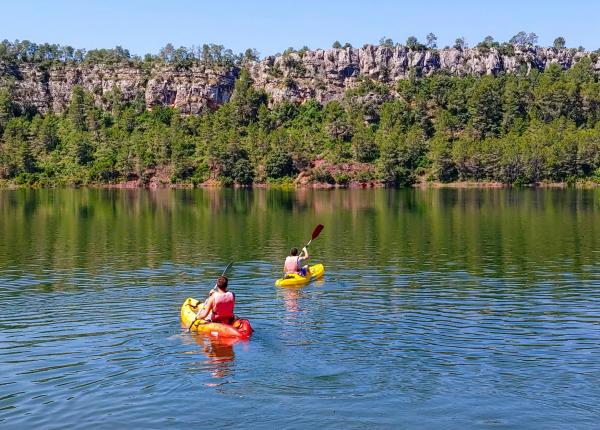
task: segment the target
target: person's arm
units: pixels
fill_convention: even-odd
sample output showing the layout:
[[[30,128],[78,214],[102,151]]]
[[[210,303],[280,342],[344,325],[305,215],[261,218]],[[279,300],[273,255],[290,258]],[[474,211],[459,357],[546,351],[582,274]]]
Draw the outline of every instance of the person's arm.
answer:
[[[302,260],[306,260],[310,258],[308,251],[306,247],[305,246],[302,250],[302,252],[305,254],[300,256],[300,257]]]
[[[205,305],[202,309],[197,315],[196,319],[205,319],[213,309],[214,305],[214,299],[212,294],[206,302]]]

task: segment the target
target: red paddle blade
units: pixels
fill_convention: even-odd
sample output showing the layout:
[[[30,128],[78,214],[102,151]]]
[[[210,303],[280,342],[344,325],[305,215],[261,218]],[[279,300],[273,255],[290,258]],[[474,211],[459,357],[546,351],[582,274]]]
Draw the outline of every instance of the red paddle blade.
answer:
[[[324,226],[320,224],[318,225],[317,225],[312,234],[312,236],[311,240],[312,240],[316,239],[324,228]]]

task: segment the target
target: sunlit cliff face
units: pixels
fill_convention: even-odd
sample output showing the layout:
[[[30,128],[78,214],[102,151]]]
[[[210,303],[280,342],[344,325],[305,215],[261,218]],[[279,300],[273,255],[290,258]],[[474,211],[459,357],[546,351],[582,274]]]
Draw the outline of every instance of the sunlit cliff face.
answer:
[[[596,70],[600,71],[600,60],[592,53],[567,49],[515,46],[510,53],[496,49],[467,48],[463,49],[450,48],[437,50],[427,49],[415,50],[399,45],[389,47],[366,45],[361,48],[320,49],[298,53],[277,54],[258,61],[249,61],[242,64],[249,71],[255,87],[263,89],[269,94],[271,103],[286,100],[297,102],[314,99],[322,103],[341,98],[347,90],[356,87],[363,77],[388,84],[416,75],[430,75],[438,70],[457,75],[494,75],[501,73],[530,72],[533,68],[542,70],[554,63],[567,70],[583,57],[590,57]],[[241,66],[211,66],[198,62],[193,65],[184,67],[158,63],[149,68],[133,63],[128,65],[110,64],[74,64],[45,67],[25,63],[8,65],[0,63],[0,82],[14,82],[14,96],[17,104],[34,108],[40,112],[52,111],[61,112],[66,109],[74,86],[79,85],[93,94],[96,105],[106,105],[112,92],[118,91],[125,101],[136,100],[150,109],[154,106],[170,106],[178,108],[183,114],[197,114],[206,109],[215,109],[230,98]]]

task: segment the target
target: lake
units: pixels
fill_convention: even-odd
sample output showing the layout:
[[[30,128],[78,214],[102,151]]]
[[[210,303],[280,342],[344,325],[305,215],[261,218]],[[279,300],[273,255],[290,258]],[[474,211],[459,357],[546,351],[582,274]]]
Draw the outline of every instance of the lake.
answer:
[[[0,428],[181,428],[189,425],[234,428],[518,428],[522,429],[599,428],[600,408],[600,190],[505,189],[495,190],[163,190],[81,190],[0,190]],[[188,333],[180,327],[179,308],[186,297],[204,298],[229,260],[234,262],[229,285],[237,294],[236,313],[250,320],[256,332],[248,342],[229,343]],[[273,286],[290,247],[305,245],[318,222],[326,228],[311,245],[312,261],[326,264],[325,278],[302,288],[284,289]]]

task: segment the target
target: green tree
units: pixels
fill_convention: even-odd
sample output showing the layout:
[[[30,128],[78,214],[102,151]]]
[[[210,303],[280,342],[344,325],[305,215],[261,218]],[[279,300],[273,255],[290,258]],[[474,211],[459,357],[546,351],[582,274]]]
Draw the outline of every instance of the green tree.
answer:
[[[13,89],[12,84],[4,88],[0,87],[0,132],[1,134],[8,121],[17,114],[17,110],[14,104],[13,95]]]
[[[510,43],[514,45],[528,45],[532,46],[538,44],[538,37],[535,33],[531,33],[527,34],[525,31],[520,31],[510,39]]]
[[[246,69],[242,69],[235,84],[234,90],[231,97],[231,102],[234,108],[236,117],[238,124],[245,126],[257,120],[258,111],[261,105],[266,104],[267,98],[266,94],[262,91],[256,91],[249,73]]]
[[[29,138],[29,122],[24,118],[12,118],[6,123],[0,147],[0,177],[9,178],[25,173],[32,173],[36,171],[36,162],[33,155]]]
[[[543,121],[548,122],[563,117],[572,119],[578,123],[582,122],[581,109],[582,109],[579,85],[575,82],[566,78],[558,65],[552,64],[541,76],[533,92],[534,93],[535,103],[532,110],[532,115]]]
[[[433,33],[430,32],[426,37],[426,44],[427,48],[432,49],[438,48],[437,47],[437,36]]]
[[[352,126],[347,113],[341,104],[335,100],[326,105],[324,112],[324,121],[325,129],[329,137],[333,140],[346,141],[350,141],[352,134]]]
[[[379,148],[375,141],[375,135],[370,126],[359,126],[357,125],[351,141],[354,159],[360,162],[373,162],[379,155]]]
[[[428,156],[431,161],[431,171],[433,178],[442,182],[451,182],[457,179],[457,171],[452,156],[452,143],[441,136],[437,136],[430,141],[430,152]]]
[[[394,43],[392,39],[385,36],[383,36],[379,41],[379,45],[386,47],[391,48],[394,46]]]
[[[495,79],[489,76],[480,79],[475,85],[470,96],[469,105],[473,126],[480,138],[498,135],[501,129],[502,115],[502,103],[500,89]]]
[[[406,46],[410,49],[417,49],[419,45],[418,39],[415,36],[411,36],[407,38],[406,42]]]
[[[91,109],[91,96],[85,92],[85,90],[79,85],[75,85],[72,90],[71,99],[68,110],[68,114],[72,124],[75,129],[81,131],[88,131],[88,115]]]
[[[530,97],[527,81],[520,79],[513,75],[506,77],[503,90],[502,99],[503,114],[502,125],[503,131],[506,133],[513,131],[522,132],[527,123],[528,101]]]
[[[424,164],[427,151],[427,145],[420,130],[416,129],[412,129],[407,134],[393,133],[382,135],[380,137],[380,155],[378,169],[379,175],[384,182],[390,185],[396,185],[405,186],[414,183],[416,179],[416,169]]]
[[[38,154],[46,154],[55,150],[60,145],[59,128],[60,122],[59,118],[51,114],[47,114],[45,117],[37,116],[32,122],[31,132],[33,136],[33,144],[35,148],[35,152]]]
[[[467,44],[466,40],[464,37],[460,37],[455,40],[454,47],[456,49],[463,50],[467,48],[468,47]]]
[[[553,45],[553,47],[556,49],[564,49],[566,46],[566,42],[564,38],[562,37],[558,37],[554,40]]]
[[[285,148],[277,147],[273,149],[273,150],[265,160],[265,171],[268,177],[273,178],[280,178],[290,176],[296,172],[293,164],[293,160],[290,154]]]
[[[249,185],[253,183],[254,174],[252,166],[249,160],[245,158],[241,158],[236,161],[233,168],[232,176],[236,183],[240,185]]]
[[[484,39],[478,46],[479,47],[491,48],[496,44],[493,37],[488,35]]]

